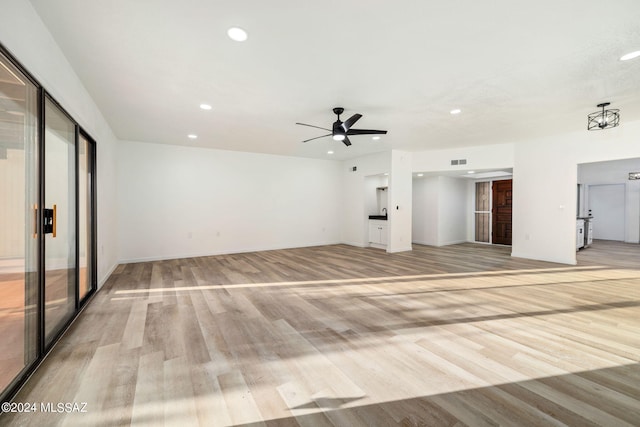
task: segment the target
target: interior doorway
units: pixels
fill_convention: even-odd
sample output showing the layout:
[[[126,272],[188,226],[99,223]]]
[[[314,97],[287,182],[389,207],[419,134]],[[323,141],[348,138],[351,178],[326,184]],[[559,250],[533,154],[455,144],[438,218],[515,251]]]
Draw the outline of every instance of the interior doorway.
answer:
[[[482,181],[475,182],[475,201],[474,218],[475,234],[474,238],[475,242],[508,245],[512,245],[512,179],[503,179],[505,180]]]
[[[592,225],[594,245],[606,240],[637,244],[640,243],[640,180],[635,179],[635,173],[640,171],[640,158],[632,158],[590,163],[579,164],[577,170],[577,218],[583,218],[588,217]]]

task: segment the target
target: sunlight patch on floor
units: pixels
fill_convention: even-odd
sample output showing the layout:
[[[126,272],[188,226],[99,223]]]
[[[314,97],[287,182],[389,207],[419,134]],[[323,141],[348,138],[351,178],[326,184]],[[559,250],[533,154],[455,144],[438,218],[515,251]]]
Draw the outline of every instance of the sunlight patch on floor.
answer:
[[[186,291],[232,289],[295,286],[318,285],[344,285],[366,283],[407,281],[411,280],[420,281],[453,278],[490,277],[501,276],[501,281],[504,277],[515,276],[527,278],[530,273],[532,278],[538,278],[540,274],[551,273],[561,273],[565,272],[572,273],[597,270],[605,268],[598,266],[585,266],[581,267],[575,267],[540,269],[490,271],[486,272],[447,273],[437,274],[378,277],[300,281],[253,283],[226,284],[166,287],[154,287],[146,289],[123,289],[115,291],[116,295],[156,292],[171,292]],[[640,270],[631,275],[629,270],[619,270],[626,278],[640,278]],[[618,270],[603,269],[610,274]]]

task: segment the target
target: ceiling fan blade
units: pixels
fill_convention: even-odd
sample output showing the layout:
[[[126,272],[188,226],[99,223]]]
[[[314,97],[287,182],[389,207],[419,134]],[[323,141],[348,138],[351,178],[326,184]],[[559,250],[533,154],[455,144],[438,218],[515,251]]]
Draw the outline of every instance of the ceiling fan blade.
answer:
[[[316,128],[328,131],[332,131],[331,130],[326,128],[320,127],[313,125],[301,123],[298,123],[297,121],[296,125],[301,125]]]
[[[302,141],[304,143],[317,139],[333,135],[331,134],[326,134],[328,135],[324,135],[316,137]]]
[[[345,131],[347,131],[363,116],[360,114],[355,114],[341,124],[343,125],[342,126]]]
[[[347,131],[347,135],[357,135],[376,134],[387,134],[387,130],[379,130],[359,129],[350,129]]]
[[[348,146],[352,145],[348,137],[346,135],[345,138],[341,141],[345,144],[344,145],[348,147]]]

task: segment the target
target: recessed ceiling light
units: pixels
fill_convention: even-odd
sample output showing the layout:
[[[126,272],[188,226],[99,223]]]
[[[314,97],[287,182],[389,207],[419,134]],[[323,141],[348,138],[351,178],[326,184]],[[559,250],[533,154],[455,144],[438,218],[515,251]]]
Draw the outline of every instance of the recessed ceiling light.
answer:
[[[195,134],[191,134],[187,135],[189,139],[197,139],[198,136]]]
[[[424,176],[424,174],[422,173],[418,173],[417,176],[420,177]]]
[[[246,31],[240,28],[236,27],[231,27],[227,32],[228,35],[232,40],[240,42],[247,40],[248,36]]]
[[[460,112],[461,114],[461,109],[454,109],[450,111],[450,114],[455,115],[459,114]]]
[[[623,55],[620,59],[621,61],[625,61],[633,59],[640,56],[640,50],[638,51],[630,52],[630,53]]]
[[[384,173],[384,176],[388,176],[390,174],[388,173]]]
[[[379,140],[380,138],[380,136],[373,136],[372,139],[375,140]]]
[[[326,153],[330,155],[335,153],[333,152],[335,151],[331,151],[331,150]]]
[[[208,104],[202,103],[204,104],[200,104],[200,108],[204,110],[211,110],[212,108],[212,106]]]
[[[472,170],[467,172],[469,174],[473,174],[476,172]]]

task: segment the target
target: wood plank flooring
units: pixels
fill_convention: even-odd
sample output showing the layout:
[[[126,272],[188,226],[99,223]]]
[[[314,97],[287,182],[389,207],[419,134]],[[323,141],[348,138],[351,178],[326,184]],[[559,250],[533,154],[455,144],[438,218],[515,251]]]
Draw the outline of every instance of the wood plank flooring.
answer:
[[[86,413],[4,414],[0,424],[12,426],[70,425],[75,426],[174,426],[489,426],[502,425],[639,426],[640,418],[640,246],[598,241],[580,253],[577,267],[512,258],[508,247],[464,244],[438,248],[415,245],[412,252],[395,254],[340,245],[121,265],[21,391],[15,402],[86,402]]]

